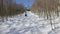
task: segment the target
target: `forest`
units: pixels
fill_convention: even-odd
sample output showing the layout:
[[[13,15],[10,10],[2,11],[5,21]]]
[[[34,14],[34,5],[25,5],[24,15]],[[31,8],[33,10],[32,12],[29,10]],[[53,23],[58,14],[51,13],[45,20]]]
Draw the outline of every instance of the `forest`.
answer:
[[[15,15],[20,14],[24,12],[25,12],[25,6],[24,8],[23,4],[19,3],[21,4],[17,4],[16,1],[17,0],[0,0],[0,18],[2,18],[6,17],[6,18],[10,16],[11,17]],[[13,1],[14,1],[14,2],[13,3]]]
[[[58,8],[60,5],[59,1],[60,2],[59,0],[35,0],[35,1],[30,9],[31,9],[31,12],[36,13],[38,13],[36,14],[40,16],[41,12],[43,14],[48,18],[48,15],[51,15],[49,14],[54,13],[58,16],[59,16],[59,12]]]
[[[31,11],[32,12],[39,16],[40,18],[43,17],[48,20],[50,20],[51,27],[53,30],[53,26],[51,26],[55,23],[51,22],[55,19],[56,19],[56,16],[59,17],[60,9],[60,0],[35,0],[35,1],[30,9]],[[55,29],[55,26],[54,27]]]

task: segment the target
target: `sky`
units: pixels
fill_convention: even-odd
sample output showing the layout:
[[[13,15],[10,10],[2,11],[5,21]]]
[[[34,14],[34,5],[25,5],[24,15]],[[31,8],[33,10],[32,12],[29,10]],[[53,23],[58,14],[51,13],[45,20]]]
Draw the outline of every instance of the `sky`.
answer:
[[[32,3],[33,5],[34,0],[16,0],[16,1],[17,4],[22,3],[23,3],[24,6],[28,8],[31,7]]]

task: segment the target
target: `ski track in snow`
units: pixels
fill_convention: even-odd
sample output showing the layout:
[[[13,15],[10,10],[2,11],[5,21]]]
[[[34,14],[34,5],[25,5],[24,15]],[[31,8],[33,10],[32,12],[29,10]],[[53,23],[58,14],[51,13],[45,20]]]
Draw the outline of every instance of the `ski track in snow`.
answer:
[[[2,23],[0,26],[0,34],[59,34],[60,31],[59,29],[60,23],[60,19],[59,21],[60,18],[58,18],[54,20],[55,22],[55,24],[57,28],[55,28],[57,29],[51,30],[51,26],[48,19],[47,21],[45,18],[45,21],[43,17],[40,18],[36,15],[35,15],[32,13],[28,11],[28,13],[27,11],[28,16],[25,16],[25,13],[21,14],[22,15],[17,15],[13,17],[8,17],[8,21],[5,20],[5,22],[0,22],[1,23]],[[57,32],[58,30],[59,32]],[[57,26],[58,26],[59,27],[57,27]]]

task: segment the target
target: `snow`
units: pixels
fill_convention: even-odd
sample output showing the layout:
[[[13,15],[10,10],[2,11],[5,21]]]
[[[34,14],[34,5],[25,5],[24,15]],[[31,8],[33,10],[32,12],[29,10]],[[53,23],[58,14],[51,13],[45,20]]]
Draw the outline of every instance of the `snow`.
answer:
[[[31,11],[27,11],[27,14],[29,15],[25,16],[25,13],[21,14],[22,15],[17,15],[13,17],[8,17],[8,21],[5,20],[5,22],[1,22],[2,24],[0,26],[0,34],[56,34],[55,32],[57,32],[57,34],[58,34],[59,34],[60,31],[59,26],[60,28],[60,17],[57,18],[52,21],[55,23],[55,27],[57,27],[52,30],[51,29],[50,21],[46,19],[42,18],[44,17],[39,18],[39,16],[34,14],[35,13],[31,13]],[[54,24],[53,23],[53,25],[54,25]],[[58,32],[58,31],[59,31],[59,32]]]
[[[54,29],[51,31],[47,33],[49,34],[60,34],[60,27],[58,27]]]

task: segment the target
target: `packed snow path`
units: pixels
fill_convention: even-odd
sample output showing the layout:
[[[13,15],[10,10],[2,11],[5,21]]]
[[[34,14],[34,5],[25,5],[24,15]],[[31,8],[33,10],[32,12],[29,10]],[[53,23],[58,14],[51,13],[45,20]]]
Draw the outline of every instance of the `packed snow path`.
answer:
[[[5,20],[5,22],[0,22],[1,23],[2,23],[0,26],[0,34],[51,34],[52,33],[51,30],[52,32],[51,27],[49,20],[44,19],[43,17],[39,18],[38,16],[33,14],[34,13],[28,12],[26,13],[29,15],[25,16],[25,13],[21,14],[22,15],[17,15],[13,17],[8,17],[8,21]],[[56,21],[57,26],[60,26],[60,22],[58,17],[55,21]],[[57,30],[57,29],[56,28],[56,30]],[[60,31],[60,30],[59,29],[59,31]],[[54,33],[55,33],[55,32],[54,31]]]

